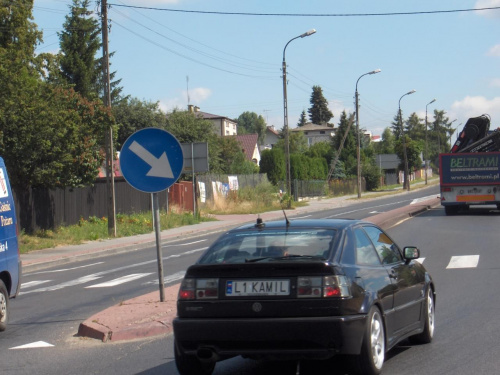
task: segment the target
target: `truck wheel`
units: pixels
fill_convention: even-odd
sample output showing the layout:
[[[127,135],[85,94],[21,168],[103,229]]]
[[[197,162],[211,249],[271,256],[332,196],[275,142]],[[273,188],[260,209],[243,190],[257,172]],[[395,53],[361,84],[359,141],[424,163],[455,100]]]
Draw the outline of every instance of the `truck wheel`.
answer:
[[[455,215],[458,211],[458,208],[454,206],[445,206],[445,214],[449,216],[451,215]]]
[[[8,321],[9,296],[6,288],[4,283],[0,279],[0,331],[4,331],[6,329]]]
[[[215,367],[215,362],[211,362],[205,363],[201,362],[196,356],[188,355],[184,354],[178,346],[174,339],[174,348],[175,361],[177,369],[180,375],[211,375]]]
[[[385,357],[385,329],[382,317],[380,311],[376,306],[372,306],[368,314],[366,327],[360,355],[353,358],[355,373],[366,375],[377,375],[381,373]]]

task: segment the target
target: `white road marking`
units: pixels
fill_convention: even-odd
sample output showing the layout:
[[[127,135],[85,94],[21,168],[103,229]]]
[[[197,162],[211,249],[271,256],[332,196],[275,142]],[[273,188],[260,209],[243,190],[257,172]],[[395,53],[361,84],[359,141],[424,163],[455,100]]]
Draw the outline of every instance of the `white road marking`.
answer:
[[[290,220],[294,220],[306,218],[311,216],[313,215],[307,215],[303,216],[290,218]]]
[[[180,280],[183,278],[185,274],[185,270],[177,272],[175,274],[169,275],[164,277],[164,284],[166,284]],[[141,285],[155,284],[157,285],[159,284],[159,280],[157,279],[158,280],[146,282]]]
[[[112,280],[98,284],[91,285],[84,288],[98,288],[111,287],[123,284],[128,282],[133,281],[146,276],[151,275],[151,273],[142,273],[138,274],[132,274],[128,275]]]
[[[89,282],[103,277],[96,274],[92,274],[92,275],[85,276],[77,279],[55,285],[23,292],[21,289],[20,295],[21,295],[38,292],[44,292],[53,291],[65,288],[65,287],[77,285]]]
[[[436,198],[439,195],[430,195],[432,196],[428,196],[415,199],[410,203],[410,205],[412,204],[416,204],[420,202]]]
[[[168,245],[162,246],[162,248],[173,247],[180,246],[184,246],[196,244],[202,242],[207,241],[207,239],[202,239],[204,240],[200,240],[188,243],[178,244],[172,245]]]
[[[447,267],[446,266],[447,269],[468,268],[476,268],[479,260],[479,255],[469,255],[467,256],[452,256],[450,261]]]
[[[37,280],[29,282],[23,283],[21,285],[21,289],[23,289],[39,285],[52,281],[53,280],[40,280],[36,281]]]
[[[39,341],[35,342],[19,346],[10,348],[12,350],[20,349],[24,349],[41,348],[54,347],[54,345],[48,343],[43,341]]]
[[[85,268],[100,264],[102,264],[105,262],[96,262],[98,263],[94,263],[86,265],[70,268],[61,269],[46,271],[42,271],[31,273],[28,274],[30,275],[40,274],[49,273],[55,273],[68,271]]]

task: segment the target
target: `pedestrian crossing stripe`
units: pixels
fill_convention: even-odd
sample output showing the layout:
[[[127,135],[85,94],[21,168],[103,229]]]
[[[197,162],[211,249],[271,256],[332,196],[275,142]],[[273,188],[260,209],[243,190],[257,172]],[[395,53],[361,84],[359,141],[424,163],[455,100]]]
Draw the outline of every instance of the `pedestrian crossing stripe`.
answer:
[[[128,275],[112,280],[98,284],[91,285],[84,288],[100,288],[111,287],[126,283],[132,281],[151,275],[151,273],[142,273],[138,274],[132,274]]]
[[[447,267],[446,266],[447,269],[468,268],[476,268],[478,264],[479,260],[479,255],[468,255],[466,256],[452,256],[450,261]]]
[[[54,345],[48,343],[43,341],[39,341],[35,342],[19,346],[10,348],[12,350],[22,349],[26,349],[41,348],[54,347]]]

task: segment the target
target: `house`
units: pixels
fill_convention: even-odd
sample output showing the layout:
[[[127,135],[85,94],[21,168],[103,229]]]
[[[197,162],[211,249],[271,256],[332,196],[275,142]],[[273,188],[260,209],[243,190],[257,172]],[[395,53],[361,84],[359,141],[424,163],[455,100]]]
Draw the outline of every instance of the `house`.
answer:
[[[308,145],[310,146],[316,143],[325,141],[329,142],[334,135],[335,135],[335,131],[333,127],[322,125],[318,125],[311,123],[306,123],[305,125],[295,128],[289,130],[292,132],[303,132],[308,141]]]
[[[275,126],[267,126],[266,129],[263,145],[260,146],[260,150],[269,149],[273,148],[274,146],[278,141],[280,137],[280,133],[273,127]]]
[[[221,137],[228,136],[233,136],[237,135],[237,122],[224,116],[216,115],[200,111],[199,107],[192,105],[188,105],[189,112],[194,113],[199,117],[204,119],[209,120],[213,123],[214,127],[214,131],[217,135]]]
[[[258,134],[247,134],[245,135],[238,135],[234,138],[240,143],[241,147],[246,159],[253,162],[259,166],[260,160],[260,153],[258,145]]]

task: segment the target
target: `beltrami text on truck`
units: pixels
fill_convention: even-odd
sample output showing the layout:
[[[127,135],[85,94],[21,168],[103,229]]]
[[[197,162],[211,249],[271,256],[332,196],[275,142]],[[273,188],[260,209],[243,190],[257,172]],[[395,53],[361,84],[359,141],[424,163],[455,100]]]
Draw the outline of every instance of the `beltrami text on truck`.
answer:
[[[491,204],[496,205],[500,210],[500,130],[489,131],[490,121],[489,116],[484,115],[469,119],[460,134],[450,152],[439,155],[439,167],[441,194],[441,203],[444,207],[447,215],[456,214],[461,209],[468,209],[470,205],[486,205]]]
[[[9,317],[9,300],[17,296],[20,288],[21,266],[18,243],[18,232],[14,201],[4,161],[0,156],[0,332],[6,329]]]

